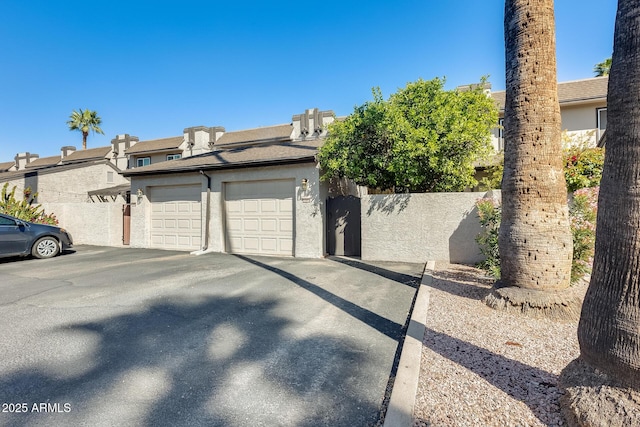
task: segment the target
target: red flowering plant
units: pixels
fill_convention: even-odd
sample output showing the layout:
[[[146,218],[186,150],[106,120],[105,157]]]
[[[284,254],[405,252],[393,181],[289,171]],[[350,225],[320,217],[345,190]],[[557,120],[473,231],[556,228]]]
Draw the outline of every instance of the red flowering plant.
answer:
[[[568,191],[572,192],[582,188],[594,187],[599,185],[602,175],[602,171],[604,160],[604,148],[596,147],[587,148],[578,146],[573,146],[566,149],[564,155],[565,163],[564,168]]]

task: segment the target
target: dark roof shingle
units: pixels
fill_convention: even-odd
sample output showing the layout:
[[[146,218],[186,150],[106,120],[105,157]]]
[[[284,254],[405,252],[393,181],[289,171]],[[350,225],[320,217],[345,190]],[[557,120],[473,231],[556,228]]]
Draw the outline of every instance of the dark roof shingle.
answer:
[[[52,166],[57,164],[61,162],[61,158],[58,154],[58,156],[53,156],[49,157],[39,158],[27,164],[25,168],[29,169],[33,169]]]
[[[0,172],[5,172],[7,171],[15,165],[15,162],[13,161],[9,162],[6,162],[0,163]]]
[[[123,176],[140,175],[147,175],[159,173],[167,173],[205,169],[220,169],[259,166],[271,164],[313,161],[324,140],[318,139],[314,140],[241,146],[235,147],[219,148],[212,152],[190,157],[158,163],[124,171]]]
[[[585,101],[607,100],[608,76],[602,77],[598,77],[580,80],[558,83],[558,92],[559,104],[564,104]],[[497,103],[500,110],[504,110],[505,106],[505,91],[498,91],[490,93]]]
[[[105,159],[108,154],[111,150],[111,146],[107,146],[105,147],[100,147],[91,149],[81,150],[76,151],[64,158],[61,163],[65,164],[92,160]]]
[[[215,144],[217,146],[255,142],[281,140],[290,140],[293,129],[293,126],[289,124],[281,125],[229,132],[223,134]]]
[[[126,150],[126,154],[134,154],[178,149],[184,140],[184,136],[178,136],[176,137],[172,137],[160,139],[153,140],[143,141],[138,142],[131,147]]]

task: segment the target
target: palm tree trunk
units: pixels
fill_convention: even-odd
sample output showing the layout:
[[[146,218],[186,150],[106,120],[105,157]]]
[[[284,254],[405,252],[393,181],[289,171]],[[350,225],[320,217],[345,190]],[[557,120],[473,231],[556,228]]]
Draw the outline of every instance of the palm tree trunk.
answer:
[[[82,133],[83,137],[83,150],[86,150],[87,148],[87,142],[88,132],[84,132]]]
[[[499,239],[502,285],[535,290],[560,290],[569,287],[572,255],[572,239],[568,214],[566,184],[563,173],[560,112],[557,91],[553,0],[506,0],[505,13],[506,73],[505,136],[505,157],[502,189],[503,207]]]
[[[640,387],[640,109],[640,4],[635,0],[619,0],[614,39],[614,49],[607,97],[608,120],[605,162],[599,195],[594,264],[591,280],[583,305],[578,334],[582,358],[590,365]]]

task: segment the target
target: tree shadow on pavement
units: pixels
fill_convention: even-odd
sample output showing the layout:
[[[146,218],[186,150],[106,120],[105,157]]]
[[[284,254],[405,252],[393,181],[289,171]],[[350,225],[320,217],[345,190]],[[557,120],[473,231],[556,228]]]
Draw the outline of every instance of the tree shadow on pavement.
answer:
[[[397,341],[403,335],[403,325],[396,323],[339,296],[313,283],[303,279],[291,273],[248,257],[240,255],[233,255],[247,262],[275,273],[314,294],[338,308],[387,336]]]
[[[386,269],[380,266],[366,263],[352,258],[346,258],[342,257],[330,256],[329,259],[333,261],[369,272],[378,275],[382,277],[408,286],[417,289],[420,282],[420,271],[417,276],[397,272],[392,270]]]
[[[224,426],[260,425],[339,426],[367,425],[376,421],[379,407],[362,393],[371,361],[367,350],[350,341],[325,334],[295,337],[284,330],[290,326],[290,321],[274,314],[279,303],[277,299],[240,296],[228,297],[201,295],[195,297],[166,297],[136,311],[99,320],[80,322],[52,329],[51,334],[61,334],[66,345],[78,346],[80,341],[94,343],[91,352],[68,359],[34,363],[22,369],[0,375],[0,402],[32,403],[70,403],[70,411],[61,413],[0,413],[0,424],[14,426],[55,425]],[[383,323],[378,327],[392,336],[400,326]],[[343,302],[335,302],[358,315],[358,311]]]

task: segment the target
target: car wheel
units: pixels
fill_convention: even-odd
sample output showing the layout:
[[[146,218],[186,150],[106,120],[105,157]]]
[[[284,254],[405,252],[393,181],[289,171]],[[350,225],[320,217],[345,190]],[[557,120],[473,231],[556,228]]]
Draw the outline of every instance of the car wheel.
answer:
[[[38,239],[32,248],[32,255],[37,258],[43,259],[53,257],[57,255],[60,249],[59,243],[55,238],[48,236]]]

